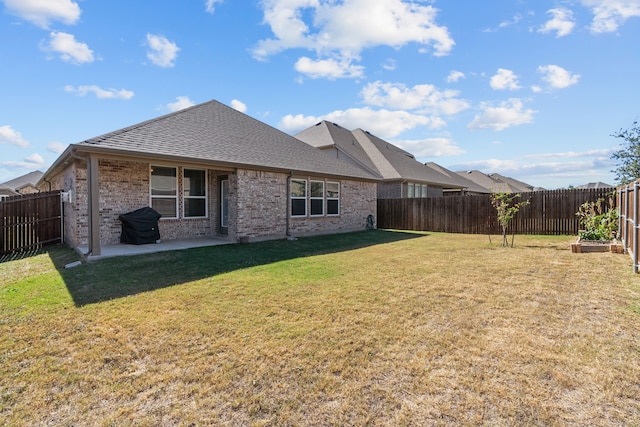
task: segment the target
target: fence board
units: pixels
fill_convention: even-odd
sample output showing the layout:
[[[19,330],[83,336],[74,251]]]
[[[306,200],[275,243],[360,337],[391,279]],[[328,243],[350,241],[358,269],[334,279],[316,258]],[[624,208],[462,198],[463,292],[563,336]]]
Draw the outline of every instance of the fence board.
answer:
[[[10,197],[0,202],[0,213],[2,217],[2,226],[0,230],[0,254],[6,254],[12,252],[38,249],[43,246],[62,242],[62,212],[60,191],[54,191],[27,195]]]
[[[495,208],[491,204],[490,195],[439,197],[404,199],[378,199],[378,228],[384,228],[423,231],[477,234],[499,233],[500,228],[497,221]],[[580,228],[576,213],[581,205],[586,202],[595,201],[600,198],[609,199],[613,194],[612,189],[573,189],[522,193],[521,201],[529,200],[530,204],[522,209],[511,222],[509,232],[517,234],[577,235]]]

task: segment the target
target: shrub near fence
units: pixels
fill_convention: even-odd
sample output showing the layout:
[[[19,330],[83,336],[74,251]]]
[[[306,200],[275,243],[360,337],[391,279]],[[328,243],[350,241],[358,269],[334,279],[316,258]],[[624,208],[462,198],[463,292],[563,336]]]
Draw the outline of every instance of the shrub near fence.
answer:
[[[49,244],[54,244],[62,242],[62,216],[61,197],[59,191],[53,191],[20,196],[10,197],[0,202],[0,213],[2,217],[2,226],[0,230],[0,256],[11,252],[33,250]]]
[[[477,195],[475,196],[453,196],[406,199],[378,199],[377,228],[475,234],[501,234],[495,209],[491,204],[490,195]],[[510,224],[509,233],[522,234],[565,235],[577,235],[580,226],[576,214],[581,204],[603,198],[607,200],[615,194],[613,189],[575,189],[571,190],[539,191],[522,193],[520,200],[527,200],[531,203],[520,210]]]

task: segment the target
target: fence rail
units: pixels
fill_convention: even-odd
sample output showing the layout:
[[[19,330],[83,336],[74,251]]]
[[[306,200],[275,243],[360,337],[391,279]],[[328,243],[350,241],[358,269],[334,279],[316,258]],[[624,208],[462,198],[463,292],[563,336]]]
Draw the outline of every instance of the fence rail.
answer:
[[[401,199],[378,199],[378,227],[408,230],[476,234],[501,234],[495,209],[491,204],[490,195],[479,195],[475,196],[465,196]],[[509,232],[517,234],[577,235],[580,227],[576,213],[581,205],[586,202],[612,198],[615,204],[614,190],[609,189],[566,190],[543,191],[523,193],[519,201],[529,200],[529,205],[522,208],[511,222]]]
[[[0,232],[0,255],[18,251],[27,251],[37,249],[43,246],[62,242],[62,216],[61,195],[59,191],[48,192],[19,196],[10,197],[0,202],[0,213],[2,217],[2,226]]]

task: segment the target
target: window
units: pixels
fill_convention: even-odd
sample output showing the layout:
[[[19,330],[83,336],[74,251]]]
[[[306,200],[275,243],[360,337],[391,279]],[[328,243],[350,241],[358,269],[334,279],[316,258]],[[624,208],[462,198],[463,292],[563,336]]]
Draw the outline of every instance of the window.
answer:
[[[320,216],[324,214],[324,181],[310,181],[310,216]]]
[[[291,186],[290,190],[291,194],[291,216],[306,216],[307,192],[307,180],[293,179],[291,181]]]
[[[163,216],[163,218],[177,218],[177,177],[176,168],[172,167],[151,166],[151,207]]]
[[[422,185],[421,187],[422,191],[421,193],[421,197],[426,198],[427,196],[427,185]]]
[[[415,186],[413,183],[409,183],[408,186],[408,190],[407,197],[410,198],[414,198],[415,196]]]
[[[291,217],[301,217],[305,216],[318,217],[328,215],[339,215],[340,211],[340,186],[339,182],[327,182],[319,180],[291,179],[290,189],[291,209]]]
[[[326,193],[327,205],[327,215],[339,215],[339,202],[340,188],[339,183],[335,182],[327,182],[327,189]]]
[[[207,217],[206,194],[206,173],[204,170],[184,169],[183,174],[183,201],[184,217]]]

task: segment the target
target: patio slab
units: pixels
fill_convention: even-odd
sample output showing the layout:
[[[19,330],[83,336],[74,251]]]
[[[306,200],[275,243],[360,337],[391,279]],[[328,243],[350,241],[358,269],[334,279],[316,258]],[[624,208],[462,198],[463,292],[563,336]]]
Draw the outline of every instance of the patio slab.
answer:
[[[202,238],[179,239],[173,240],[163,240],[159,243],[146,244],[140,245],[127,244],[101,245],[101,255],[90,255],[86,256],[86,261],[92,261],[112,257],[145,254],[167,251],[187,249],[199,247],[222,245],[236,243],[228,239],[218,237],[214,238],[210,237],[204,237]],[[88,253],[88,246],[81,246],[77,250],[82,254]]]

